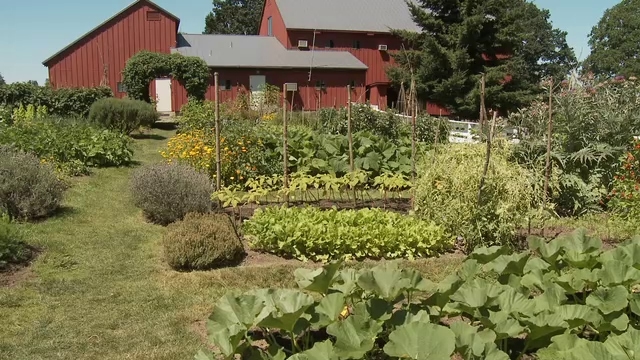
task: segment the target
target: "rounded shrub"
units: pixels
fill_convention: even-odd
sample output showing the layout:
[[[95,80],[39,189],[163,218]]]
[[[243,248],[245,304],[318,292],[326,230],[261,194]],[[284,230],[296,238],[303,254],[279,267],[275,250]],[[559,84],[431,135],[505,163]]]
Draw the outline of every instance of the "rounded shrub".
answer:
[[[143,101],[127,99],[110,98],[106,98],[97,101],[91,106],[89,114],[89,121],[108,129],[120,132],[125,134],[129,134],[141,127],[147,127],[152,125],[159,119],[159,115],[153,105]]]
[[[18,264],[23,263],[29,260],[31,256],[31,251],[27,245],[22,240],[22,235],[9,220],[6,215],[0,215],[0,270],[3,270],[13,264]]]
[[[43,163],[35,156],[6,146],[0,146],[0,212],[4,212],[14,219],[27,220],[45,217],[59,208],[66,186],[58,177],[53,167]]]
[[[171,267],[177,270],[203,270],[232,265],[240,261],[244,253],[244,248],[228,216],[220,214],[203,214],[189,213],[183,220],[170,225],[163,241],[165,256],[166,260]]]
[[[463,238],[467,247],[472,248],[479,245],[508,244],[513,240],[517,230],[524,220],[535,199],[531,174],[519,165],[508,161],[510,152],[509,144],[496,144],[492,149],[490,164],[479,201],[479,190],[486,154],[486,144],[451,144],[444,148],[439,148],[435,154],[429,154],[419,170],[420,176],[416,183],[416,211],[424,218],[434,221],[449,233]]]
[[[153,222],[164,225],[183,219],[185,215],[192,212],[201,213],[209,212],[212,206],[211,195],[215,190],[208,176],[187,165],[171,163],[160,163],[143,167],[135,171],[132,177],[131,186],[133,200],[136,206],[142,209],[146,217]]]

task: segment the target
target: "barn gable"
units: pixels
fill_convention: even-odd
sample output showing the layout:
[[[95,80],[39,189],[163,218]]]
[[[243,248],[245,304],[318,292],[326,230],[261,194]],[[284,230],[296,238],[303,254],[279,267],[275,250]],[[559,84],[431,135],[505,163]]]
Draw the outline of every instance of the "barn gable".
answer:
[[[177,33],[180,20],[179,18],[153,2],[149,0],[137,0],[116,14],[83,35],[62,49],[43,61],[43,65],[50,66],[53,62],[53,60],[58,58],[84,42],[87,41],[96,34],[104,31],[140,7],[145,5],[155,10],[159,13],[158,15],[167,17],[175,23],[175,32]]]

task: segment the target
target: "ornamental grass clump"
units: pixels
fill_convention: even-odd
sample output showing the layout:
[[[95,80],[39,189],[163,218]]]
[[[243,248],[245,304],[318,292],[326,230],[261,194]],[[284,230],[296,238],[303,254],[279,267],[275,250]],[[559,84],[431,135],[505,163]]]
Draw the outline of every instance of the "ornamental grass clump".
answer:
[[[0,213],[7,213],[12,219],[25,220],[30,220],[45,217],[56,211],[59,207],[66,189],[66,184],[59,179],[54,168],[46,163],[42,163],[36,156],[26,153],[11,147],[0,145]]]
[[[452,235],[462,237],[467,248],[472,248],[479,245],[508,244],[514,239],[517,229],[523,222],[535,198],[530,173],[517,164],[508,161],[510,152],[508,144],[499,142],[492,149],[491,159],[479,202],[479,190],[486,154],[486,144],[452,144],[426,156],[418,172],[420,175],[416,182],[416,212],[425,219],[433,221]]]
[[[212,204],[210,197],[215,190],[208,176],[186,165],[161,163],[146,166],[134,172],[131,183],[131,188],[133,200],[136,206],[143,210],[146,217],[152,222],[164,225],[183,219],[185,215],[192,212],[201,213],[206,213],[211,210]]]
[[[159,116],[154,106],[148,103],[138,100],[111,98],[105,98],[95,102],[91,107],[88,118],[90,122],[110,130],[119,132],[125,134],[129,134],[143,127],[149,127],[159,120]]]
[[[184,220],[171,224],[163,240],[165,259],[171,267],[177,270],[203,270],[232,265],[241,260],[244,253],[243,246],[228,216],[220,214],[202,214],[190,213],[185,216]]]

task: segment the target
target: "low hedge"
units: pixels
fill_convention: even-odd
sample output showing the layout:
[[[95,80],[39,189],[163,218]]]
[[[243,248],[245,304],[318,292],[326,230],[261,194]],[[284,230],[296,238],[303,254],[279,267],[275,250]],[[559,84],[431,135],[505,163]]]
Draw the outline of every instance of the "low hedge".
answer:
[[[77,116],[84,117],[88,115],[91,105],[99,99],[107,98],[113,96],[112,90],[108,87],[82,88],[66,88],[56,89],[46,86],[40,86],[28,83],[12,83],[0,87],[0,104],[10,108],[29,105],[40,106],[46,106],[52,115],[67,117]]]
[[[453,239],[445,234],[442,228],[428,221],[421,220],[415,217],[378,209],[344,210],[323,210],[313,207],[296,208],[271,207],[264,209],[258,209],[252,218],[244,223],[244,233],[252,248],[302,260],[326,261],[337,259],[360,259],[371,258],[378,259],[409,258],[426,257],[445,252],[453,246]]]
[[[107,129],[119,132],[125,134],[129,134],[143,127],[148,127],[154,124],[159,119],[159,115],[153,105],[143,101],[127,99],[105,98],[95,102],[91,107],[88,118],[91,123],[101,126]]]

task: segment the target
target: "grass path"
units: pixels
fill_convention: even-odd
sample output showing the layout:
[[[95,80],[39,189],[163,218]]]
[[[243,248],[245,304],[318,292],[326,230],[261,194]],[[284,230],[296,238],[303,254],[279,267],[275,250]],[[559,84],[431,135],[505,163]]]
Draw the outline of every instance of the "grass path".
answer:
[[[22,360],[59,359],[190,359],[202,345],[202,325],[218,296],[230,289],[244,289],[260,286],[292,286],[292,267],[287,265],[258,268],[241,267],[207,272],[180,273],[172,271],[162,262],[160,243],[165,228],[146,223],[129,199],[128,182],[132,168],[99,169],[89,177],[74,180],[74,186],[68,191],[64,212],[42,223],[21,225],[30,243],[44,250],[32,266],[26,279],[12,287],[0,288],[0,359]],[[167,130],[154,130],[154,136],[136,141],[135,158],[140,163],[160,161],[159,150],[173,133]],[[413,264],[434,279],[444,276],[457,266],[457,261],[444,258],[417,262]]]

